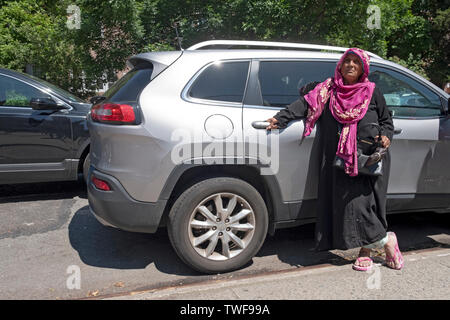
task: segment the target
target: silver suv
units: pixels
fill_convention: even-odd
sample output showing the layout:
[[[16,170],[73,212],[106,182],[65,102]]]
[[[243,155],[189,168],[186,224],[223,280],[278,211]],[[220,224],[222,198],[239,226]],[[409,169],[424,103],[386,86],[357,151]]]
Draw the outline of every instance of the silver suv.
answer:
[[[244,41],[206,41],[182,51],[144,53],[131,58],[128,62],[132,69],[106,92],[102,101],[93,106],[88,121],[91,138],[91,166],[89,172],[88,195],[91,211],[101,223],[128,231],[154,233],[158,227],[166,226],[170,240],[178,256],[187,264],[198,271],[208,273],[224,272],[239,268],[249,262],[262,246],[267,233],[273,234],[276,229],[314,222],[319,165],[314,132],[302,140],[303,120],[291,121],[285,129],[266,131],[266,120],[299,97],[299,88],[313,81],[322,81],[333,74],[336,63],[346,48],[300,44]],[[394,63],[371,54],[371,80],[380,88],[393,115],[396,135],[391,145],[392,163],[387,205],[389,213],[422,210],[450,212],[450,122],[448,110],[448,94],[416,74]]]

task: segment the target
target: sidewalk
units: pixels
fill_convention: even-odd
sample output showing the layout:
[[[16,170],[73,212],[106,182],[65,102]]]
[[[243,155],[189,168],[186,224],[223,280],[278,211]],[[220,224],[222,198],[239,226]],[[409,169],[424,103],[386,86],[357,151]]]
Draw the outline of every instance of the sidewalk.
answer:
[[[211,281],[183,286],[152,290],[144,292],[134,292],[126,296],[110,298],[114,300],[230,300],[253,300],[266,299],[270,300],[335,299],[343,300],[366,299],[372,300],[383,299],[443,299],[448,300],[450,296],[450,248],[436,248],[404,253],[405,267],[399,271],[390,269],[382,264],[382,260],[376,258],[373,270],[369,272],[360,272],[352,270],[351,263],[342,266],[324,265],[295,269],[262,275],[237,279]]]

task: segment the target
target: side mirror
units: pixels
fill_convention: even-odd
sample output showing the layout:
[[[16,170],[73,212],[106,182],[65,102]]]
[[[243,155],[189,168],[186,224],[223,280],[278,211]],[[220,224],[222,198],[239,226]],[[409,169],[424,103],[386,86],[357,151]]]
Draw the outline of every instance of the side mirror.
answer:
[[[32,98],[30,101],[30,106],[35,110],[57,110],[64,109],[64,107],[57,104],[53,99],[49,98]]]

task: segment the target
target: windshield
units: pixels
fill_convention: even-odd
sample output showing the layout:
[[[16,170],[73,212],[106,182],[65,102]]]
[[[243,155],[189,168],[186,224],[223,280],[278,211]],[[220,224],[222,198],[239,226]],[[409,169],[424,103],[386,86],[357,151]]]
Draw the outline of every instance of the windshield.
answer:
[[[63,97],[73,102],[85,103],[85,101],[79,98],[67,91],[59,87],[44,80],[28,74],[25,74],[21,73],[21,74],[26,76],[45,86],[49,87],[50,89]]]

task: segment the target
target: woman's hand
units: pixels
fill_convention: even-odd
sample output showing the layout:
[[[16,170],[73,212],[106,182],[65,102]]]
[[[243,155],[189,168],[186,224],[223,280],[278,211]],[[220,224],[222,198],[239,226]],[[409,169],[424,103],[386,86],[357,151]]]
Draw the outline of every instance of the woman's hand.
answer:
[[[277,129],[278,129],[278,124],[277,126],[278,120],[272,117],[272,118],[267,119],[267,120],[265,121],[270,123],[269,126],[266,127],[266,130]]]
[[[386,136],[381,136],[381,143],[384,148],[388,148],[390,145],[390,141],[388,137]],[[378,139],[379,136],[374,137]]]

